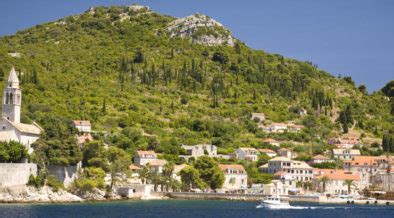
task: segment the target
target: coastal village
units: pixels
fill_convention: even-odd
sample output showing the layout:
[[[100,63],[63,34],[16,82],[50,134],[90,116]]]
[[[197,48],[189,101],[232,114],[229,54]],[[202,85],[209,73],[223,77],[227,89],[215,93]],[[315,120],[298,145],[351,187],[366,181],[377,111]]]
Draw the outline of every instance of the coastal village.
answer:
[[[153,149],[137,150],[127,166],[127,170],[106,172],[102,177],[104,184],[88,188],[81,194],[67,192],[86,172],[83,161],[70,166],[54,165],[48,166],[47,173],[55,178],[61,185],[61,191],[46,187],[47,193],[40,191],[41,195],[33,193],[38,189],[27,187],[32,186],[32,178],[37,178],[39,166],[25,158],[18,162],[0,163],[0,201],[6,202],[19,201],[23,198],[33,201],[72,201],[118,199],[123,198],[156,199],[166,197],[201,198],[205,193],[207,197],[230,199],[257,199],[266,195],[278,195],[291,196],[295,199],[308,201],[333,202],[343,199],[367,199],[392,199],[394,191],[394,156],[388,155],[370,156],[362,155],[361,150],[366,145],[364,140],[355,135],[344,134],[337,138],[331,138],[326,143],[333,149],[316,152],[296,150],[300,145],[295,146],[291,142],[280,140],[282,134],[302,132],[305,127],[292,121],[280,123],[270,122],[263,112],[250,113],[250,120],[257,123],[258,128],[269,134],[269,138],[262,139],[260,147],[239,147],[233,153],[221,154],[217,146],[205,143],[188,145],[179,143],[182,153],[178,155],[180,165],[165,159],[165,155],[154,151]],[[37,123],[26,124],[21,122],[22,95],[16,70],[11,68],[3,93],[0,139],[3,143],[17,142],[23,145],[29,154],[34,153],[34,144],[43,133],[44,129]],[[100,139],[99,135],[104,133],[94,130],[92,123],[88,120],[74,120],[71,125],[78,131],[75,136],[78,147],[91,146]],[[254,183],[250,178],[251,174],[264,175],[266,179],[261,183]],[[314,154],[310,160],[304,160],[300,152]],[[103,140],[104,154],[113,147]],[[258,172],[251,172],[247,167],[253,164],[257,166]],[[299,109],[299,116],[306,116],[308,112],[304,109]],[[211,178],[203,183],[201,177]],[[379,143],[374,142],[374,147],[380,147]],[[208,180],[212,184],[206,184]]]

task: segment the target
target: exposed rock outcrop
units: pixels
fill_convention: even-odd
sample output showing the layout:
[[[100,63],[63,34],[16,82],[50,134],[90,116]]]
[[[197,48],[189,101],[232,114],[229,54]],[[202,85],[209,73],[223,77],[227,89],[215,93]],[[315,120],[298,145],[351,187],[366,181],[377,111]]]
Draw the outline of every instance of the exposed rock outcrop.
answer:
[[[64,190],[60,190],[57,192],[52,191],[52,189],[46,186],[39,189],[32,187],[20,186],[22,187],[3,188],[5,189],[0,190],[0,202],[7,203],[44,202],[80,202],[85,200]]]
[[[201,14],[196,14],[186,17],[177,19],[172,22],[166,27],[166,31],[169,33],[170,37],[190,38],[194,44],[195,43],[202,44],[211,46],[220,45],[226,45],[233,46],[235,41],[234,37],[231,35],[230,31],[226,28],[220,23],[213,19],[208,16]]]

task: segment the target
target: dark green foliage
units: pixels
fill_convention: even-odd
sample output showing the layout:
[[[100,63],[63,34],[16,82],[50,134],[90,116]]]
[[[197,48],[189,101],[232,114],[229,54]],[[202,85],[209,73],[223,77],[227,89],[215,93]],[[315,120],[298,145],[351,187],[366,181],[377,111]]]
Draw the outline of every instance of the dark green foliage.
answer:
[[[145,57],[141,49],[138,49],[136,52],[134,59],[134,63],[143,63],[145,61]]]
[[[359,91],[364,94],[368,94],[368,92],[367,87],[363,84],[361,84],[358,88]]]
[[[40,124],[45,130],[40,139],[35,142],[32,146],[35,150],[34,155],[38,159],[42,161],[45,165],[50,164],[67,166],[77,164],[82,158],[82,153],[79,146],[77,144],[75,135],[77,130],[72,126],[71,121],[60,117],[53,116],[49,116],[40,120]]]
[[[324,169],[337,169],[342,167],[340,166],[335,162],[326,162],[324,163],[320,163],[312,164],[311,166],[315,168]]]
[[[338,120],[342,125],[342,126],[344,133],[347,133],[349,128],[349,125],[352,125],[354,121],[353,118],[352,107],[349,105],[348,104],[342,112],[341,110]]]
[[[206,188],[207,184],[205,183],[201,180],[199,171],[195,169],[195,168],[191,166],[188,166],[186,167],[180,171],[181,180],[183,184],[183,190],[185,191],[189,191],[193,188],[197,188],[201,189]]]
[[[199,172],[201,180],[203,181],[212,189],[217,189],[221,188],[224,182],[224,176],[222,172],[220,170],[218,166],[218,163],[211,158],[207,156],[202,156],[195,161],[193,166]]]
[[[383,135],[382,143],[383,151],[393,153],[394,151],[394,134],[392,133],[388,133]]]
[[[13,163],[17,163],[28,157],[28,154],[26,149],[25,146],[19,143],[14,141],[9,141],[11,142],[0,142],[0,163],[8,163],[12,162]]]
[[[393,80],[388,83],[381,89],[384,94],[389,97],[394,97],[394,80]]]
[[[212,61],[218,62],[222,64],[227,64],[229,60],[228,56],[222,52],[215,52],[212,57]]]
[[[343,80],[348,83],[352,85],[353,86],[355,86],[355,84],[351,77],[350,76],[347,76],[343,77]]]

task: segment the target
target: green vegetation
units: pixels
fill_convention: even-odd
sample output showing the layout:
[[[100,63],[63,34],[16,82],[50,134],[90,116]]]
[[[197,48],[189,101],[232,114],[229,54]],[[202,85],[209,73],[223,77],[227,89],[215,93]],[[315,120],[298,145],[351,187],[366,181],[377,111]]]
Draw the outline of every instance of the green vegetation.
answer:
[[[219,189],[222,187],[224,180],[225,179],[223,174],[220,170],[216,161],[211,158],[207,156],[202,156],[195,161],[193,165],[194,167],[199,173],[201,180],[205,183],[212,189]]]
[[[56,192],[60,190],[60,189],[64,189],[64,187],[63,182],[59,181],[56,177],[52,175],[48,175],[47,179],[46,182],[47,180],[47,185],[52,188],[53,191]]]
[[[388,133],[383,136],[382,143],[383,151],[387,152],[394,153],[394,134],[392,133]]]
[[[105,177],[105,172],[101,168],[91,167],[87,167],[86,169],[85,167],[83,172],[78,179],[74,182],[72,187],[71,188],[72,191],[75,192],[85,193],[90,192],[97,188],[100,189],[104,189],[105,187],[104,179]]]
[[[0,38],[0,80],[14,65],[19,72],[23,90],[22,121],[28,123],[35,121],[41,125],[45,131],[41,138],[32,146],[35,150],[31,158],[43,171],[48,164],[73,165],[82,160],[84,167],[100,168],[111,175],[115,183],[119,172],[125,172],[136,150],[154,150],[167,160],[177,164],[186,162],[177,156],[184,153],[179,144],[211,143],[217,146],[219,154],[230,154],[240,147],[275,148],[263,143],[262,139],[270,137],[279,140],[293,141],[288,146],[299,153],[299,159],[308,160],[315,154],[322,154],[331,147],[326,143],[327,139],[338,136],[352,130],[358,131],[371,138],[382,138],[384,134],[394,131],[394,101],[391,94],[392,81],[380,91],[368,94],[365,87],[356,87],[351,77],[336,78],[309,62],[304,62],[249,48],[241,40],[235,40],[235,46],[209,46],[191,43],[189,39],[171,38],[165,31],[165,27],[176,18],[144,11],[136,12],[124,6],[95,8],[94,13],[87,12],[40,25],[19,32],[14,35]],[[204,162],[197,160],[193,166],[183,170],[181,175],[185,180],[184,188],[221,187],[223,178],[211,159]],[[306,127],[298,133],[268,134],[259,129],[256,122],[250,120],[251,112],[263,112],[268,120],[264,123],[293,121]],[[93,136],[98,140],[79,148],[75,139],[76,131],[71,125],[72,119],[89,119],[98,133]],[[265,183],[272,178],[257,172],[257,165],[251,166],[243,163],[252,181]],[[162,180],[148,171],[143,174],[144,181],[152,181],[156,184],[170,184],[169,180]],[[100,186],[86,175],[85,185],[80,185],[84,191]],[[214,34],[212,29],[202,29],[195,34]],[[13,161],[0,149],[3,161]],[[20,59],[9,56],[11,52],[21,53]],[[307,110],[308,116],[299,115],[300,108]],[[259,164],[267,163],[268,157],[260,157]],[[103,141],[109,145],[109,151],[104,151]],[[122,15],[130,16],[121,20]]]
[[[28,153],[24,145],[14,141],[9,141],[11,142],[0,142],[0,163],[11,163],[9,162],[16,163],[20,162],[24,159],[28,157]]]
[[[185,191],[189,191],[193,188],[203,189],[207,187],[207,185],[205,182],[204,183],[200,177],[201,176],[198,170],[197,170],[192,166],[187,166],[187,167],[181,170],[180,173],[181,179],[183,183],[183,190]]]

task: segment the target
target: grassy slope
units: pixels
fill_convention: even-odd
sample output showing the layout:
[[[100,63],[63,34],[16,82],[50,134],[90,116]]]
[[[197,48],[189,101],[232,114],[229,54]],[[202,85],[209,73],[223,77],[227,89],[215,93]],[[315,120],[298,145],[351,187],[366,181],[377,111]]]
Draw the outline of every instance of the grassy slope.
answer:
[[[162,30],[174,18],[153,13],[139,14],[132,14],[130,20],[120,22],[116,15],[125,8],[100,8],[96,15],[84,14],[66,18],[58,22],[47,23],[19,32],[13,36],[0,38],[0,69],[7,73],[12,65],[26,73],[36,69],[40,80],[39,84],[23,83],[23,112],[24,120],[34,119],[39,120],[48,113],[75,119],[92,119],[95,129],[116,132],[125,126],[132,126],[149,134],[157,135],[162,143],[174,137],[180,142],[187,143],[211,142],[215,138],[220,138],[223,147],[230,147],[253,144],[262,134],[249,131],[246,122],[251,112],[263,112],[273,121],[297,120],[298,116],[288,111],[288,106],[302,106],[312,112],[309,91],[315,88],[324,89],[326,93],[334,98],[334,106],[338,110],[348,104],[353,104],[355,109],[355,117],[363,120],[365,132],[372,132],[376,125],[380,131],[392,128],[393,118],[389,113],[390,106],[380,93],[369,96],[364,95],[351,85],[340,79],[335,78],[309,64],[248,48],[241,43],[241,54],[237,54],[234,48],[224,46],[218,47],[209,47],[192,44],[187,40],[177,39],[169,39]],[[119,63],[122,57],[133,57],[139,47],[143,51],[150,69],[153,63],[158,70],[163,63],[179,73],[185,61],[189,67],[193,58],[198,64],[202,61],[207,72],[205,84],[198,84],[196,92],[189,88],[181,89],[176,82],[166,85],[161,83],[151,88],[127,77],[122,92],[118,81],[119,71]],[[296,78],[302,77],[309,81],[307,87],[301,92],[292,91],[290,97],[284,96],[279,89],[270,89],[267,83],[250,83],[245,80],[249,73],[261,74],[258,69],[259,60],[264,62],[266,74],[274,75],[270,83],[277,82],[279,87],[288,88]],[[218,108],[211,108],[210,82],[213,76],[219,72],[223,73],[227,91]],[[215,128],[217,123],[224,124],[226,128],[226,134],[215,133],[212,129],[201,131],[190,131],[190,122],[195,119],[212,121]],[[229,70],[230,64],[222,65],[210,60],[214,51],[221,51],[228,55],[230,63],[237,63],[240,69],[240,79],[236,85],[236,75]],[[320,127],[336,131],[336,126],[327,123],[328,118],[321,117]],[[19,52],[23,54],[22,58],[13,58],[7,55],[8,52]],[[102,105],[105,98],[108,113],[102,114]],[[180,98],[188,99],[188,104],[181,104]],[[136,64],[136,68],[141,71],[144,64]],[[203,55],[204,50],[209,52],[209,58]],[[313,130],[306,133],[312,138]],[[172,48],[176,56],[171,58]],[[255,89],[258,97],[253,97]]]

